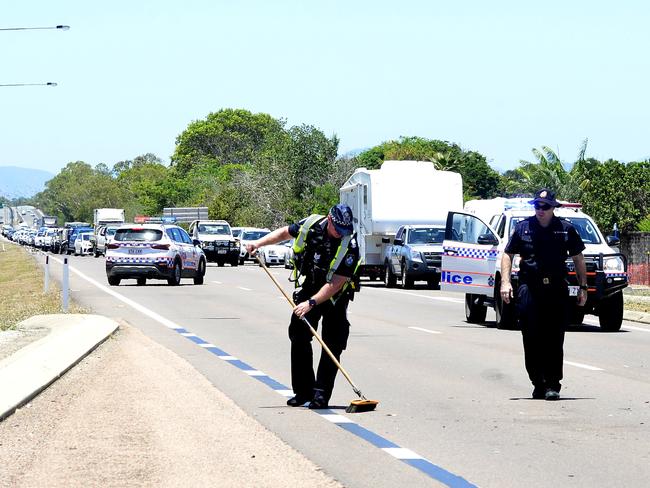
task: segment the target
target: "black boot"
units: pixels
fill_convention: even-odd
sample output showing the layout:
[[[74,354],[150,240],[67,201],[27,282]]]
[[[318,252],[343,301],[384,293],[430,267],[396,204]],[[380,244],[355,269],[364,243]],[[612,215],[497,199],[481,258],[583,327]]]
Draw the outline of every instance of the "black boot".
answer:
[[[298,407],[302,406],[308,402],[310,401],[310,396],[298,394],[288,400],[287,401],[287,405],[293,407]]]
[[[314,389],[314,395],[308,406],[309,409],[328,409],[328,401],[324,395],[324,390]]]

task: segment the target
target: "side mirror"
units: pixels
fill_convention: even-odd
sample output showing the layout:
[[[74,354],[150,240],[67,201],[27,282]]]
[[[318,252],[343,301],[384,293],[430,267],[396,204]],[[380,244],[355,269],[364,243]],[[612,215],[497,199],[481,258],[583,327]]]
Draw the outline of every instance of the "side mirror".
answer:
[[[388,244],[390,243],[390,239],[386,237],[382,237],[381,241],[382,241],[383,244]]]
[[[478,244],[489,245],[498,245],[498,240],[493,234],[487,233],[489,234],[484,234],[479,236],[477,242]]]
[[[192,241],[194,246],[199,247],[201,247],[201,243],[199,239],[193,239]]]
[[[403,240],[401,239],[394,239],[393,243],[395,244],[393,245],[397,245],[399,246],[403,245]]]
[[[608,236],[607,236],[606,240],[608,245],[611,246],[616,246],[620,244],[620,238],[616,236],[612,235]]]

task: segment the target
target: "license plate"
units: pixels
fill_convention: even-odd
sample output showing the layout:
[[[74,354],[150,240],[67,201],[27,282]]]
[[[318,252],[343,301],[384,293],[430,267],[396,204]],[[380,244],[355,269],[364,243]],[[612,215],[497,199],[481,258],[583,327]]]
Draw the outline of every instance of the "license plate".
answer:
[[[218,254],[226,254],[227,250],[225,249],[220,249],[216,252],[218,252]]]
[[[579,292],[580,288],[579,286],[569,286],[569,296],[577,296]]]
[[[139,249],[135,248],[137,249],[128,249],[128,254],[141,254],[143,253],[143,249]]]

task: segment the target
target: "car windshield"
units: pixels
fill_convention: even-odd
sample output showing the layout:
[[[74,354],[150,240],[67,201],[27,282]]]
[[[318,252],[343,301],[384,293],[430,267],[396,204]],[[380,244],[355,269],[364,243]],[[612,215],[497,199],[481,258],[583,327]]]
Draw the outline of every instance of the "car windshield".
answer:
[[[408,235],[408,244],[421,244],[438,243],[442,243],[444,239],[445,230],[436,228],[417,228],[411,230]]]
[[[269,233],[269,231],[247,231],[242,233],[242,235],[241,239],[244,240],[256,240],[261,238]]]
[[[89,234],[80,234],[82,238],[82,240],[90,240],[91,235]]]
[[[115,234],[117,230],[116,228],[107,228],[106,232],[106,236],[111,236],[115,235]]]
[[[200,224],[198,229],[200,233],[210,234],[215,235],[230,235],[230,230],[228,225],[220,224]]]
[[[161,240],[163,235],[162,231],[158,229],[138,228],[129,228],[125,229],[118,229],[115,233],[114,241],[125,241],[148,242],[152,242]]]
[[[594,224],[587,218],[582,217],[568,218],[561,218],[571,223],[578,233],[585,244],[600,244],[601,240],[596,229]],[[525,219],[527,217],[512,217],[510,224],[509,236],[513,233],[517,223]]]

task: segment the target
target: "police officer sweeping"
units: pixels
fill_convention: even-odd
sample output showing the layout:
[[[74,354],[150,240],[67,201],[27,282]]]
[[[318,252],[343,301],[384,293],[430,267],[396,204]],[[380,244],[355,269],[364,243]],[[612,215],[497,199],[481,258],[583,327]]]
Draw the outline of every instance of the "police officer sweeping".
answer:
[[[312,334],[301,318],[305,317],[316,329],[322,317],[322,339],[338,361],[347,344],[350,325],[347,318],[347,308],[355,288],[353,280],[359,261],[359,251],[353,231],[351,208],[344,204],[337,204],[331,208],[327,216],[314,215],[288,226],[277,229],[247,246],[248,252],[252,255],[255,249],[294,237],[295,269],[305,279],[294,294],[295,305],[289,327],[289,335],[291,342],[291,377],[294,396],[287,401],[288,406],[297,407],[307,404],[310,409],[326,409],[332,393],[338,368],[323,350],[315,376],[313,368]]]
[[[580,286],[576,303],[583,307],[587,299],[587,278],[584,258],[582,252],[585,247],[578,233],[570,223],[554,215],[554,208],[561,206],[551,189],[540,189],[530,203],[534,205],[535,215],[518,223],[505,249],[501,264],[501,297],[506,304],[514,297],[510,278],[513,258],[516,253],[521,256],[516,305],[522,332],[526,369],[534,388],[532,395],[534,399],[558,400],[563,374],[563,345],[565,329],[568,322],[569,292],[567,278],[566,258],[571,257],[575,266],[576,276]]]

